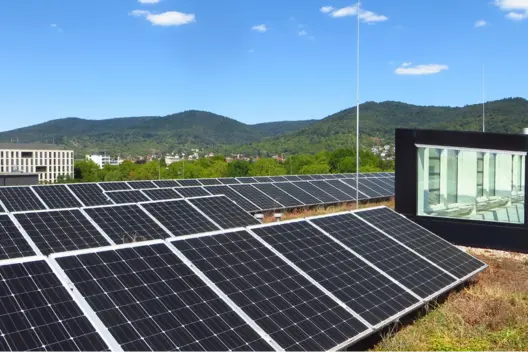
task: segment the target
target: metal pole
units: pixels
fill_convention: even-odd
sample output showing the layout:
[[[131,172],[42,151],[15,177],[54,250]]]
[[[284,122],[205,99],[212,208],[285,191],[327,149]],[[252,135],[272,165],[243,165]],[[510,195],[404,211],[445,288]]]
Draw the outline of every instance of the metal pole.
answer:
[[[360,163],[359,152],[360,145],[359,138],[359,85],[360,81],[359,78],[360,70],[360,34],[360,3],[358,0],[357,7],[357,71],[356,76],[357,80],[357,84],[356,91],[357,89],[356,106],[356,209],[359,209],[359,161]]]
[[[482,131],[485,132],[485,67],[483,63],[482,70]]]

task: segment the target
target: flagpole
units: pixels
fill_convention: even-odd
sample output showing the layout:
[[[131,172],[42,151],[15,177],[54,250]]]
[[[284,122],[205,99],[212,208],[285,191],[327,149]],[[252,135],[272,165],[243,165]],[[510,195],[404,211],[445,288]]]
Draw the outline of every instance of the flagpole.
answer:
[[[360,3],[358,0],[357,7],[357,61],[356,86],[357,84],[356,91],[357,94],[356,99],[356,209],[359,209],[359,161],[360,163],[359,152],[360,145],[359,138],[359,87],[360,79],[359,81],[360,67],[360,29]]]

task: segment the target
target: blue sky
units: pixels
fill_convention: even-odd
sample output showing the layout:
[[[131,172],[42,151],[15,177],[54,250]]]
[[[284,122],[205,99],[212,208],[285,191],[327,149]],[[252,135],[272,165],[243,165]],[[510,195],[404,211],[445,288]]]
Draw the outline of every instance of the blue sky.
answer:
[[[320,118],[356,104],[356,9],[354,1],[331,0],[17,0],[3,3],[0,19],[0,83],[0,131],[70,116],[94,119],[128,116],[162,115],[193,109],[212,111],[247,123],[314,118]],[[366,0],[361,3],[361,101],[395,100],[424,105],[462,105],[481,102],[481,66],[486,66],[486,97],[490,100],[513,96],[527,97],[528,23],[528,0],[455,0],[435,1],[413,0]]]

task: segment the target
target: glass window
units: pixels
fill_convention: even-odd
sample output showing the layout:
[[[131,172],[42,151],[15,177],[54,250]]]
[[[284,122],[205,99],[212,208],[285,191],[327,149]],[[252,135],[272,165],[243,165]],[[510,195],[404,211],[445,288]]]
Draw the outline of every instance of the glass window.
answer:
[[[462,149],[458,150],[453,148],[445,149],[420,146],[418,150],[418,196],[417,203],[418,215],[442,217],[451,217],[472,220],[480,220],[513,223],[524,223],[524,185],[526,156],[519,153],[515,153]]]

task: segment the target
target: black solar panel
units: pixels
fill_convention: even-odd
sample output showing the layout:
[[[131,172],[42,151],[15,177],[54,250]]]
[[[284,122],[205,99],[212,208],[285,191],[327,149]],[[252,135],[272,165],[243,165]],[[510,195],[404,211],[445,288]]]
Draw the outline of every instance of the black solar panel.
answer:
[[[15,217],[25,231],[40,250],[45,255],[58,252],[106,246],[111,244],[105,238],[79,210],[61,210],[57,211],[49,211],[15,214]]]
[[[129,190],[132,188],[125,182],[100,182],[102,183],[98,183],[105,191],[124,190]]]
[[[272,338],[283,348],[288,351],[309,350],[307,351],[328,350],[350,339],[367,329],[363,324],[293,268],[277,256],[246,231],[241,231],[172,242],[176,247],[266,332]]]
[[[10,216],[3,214],[5,215],[0,215],[0,260],[21,257],[36,255],[36,254],[16,226],[9,217]]]
[[[198,186],[202,185],[195,179],[180,179],[176,180],[180,185],[185,187],[192,186]]]
[[[388,190],[388,187],[384,184],[383,184],[377,181],[379,180],[375,178],[366,178],[368,179],[364,179],[360,180],[360,188],[362,185],[371,189],[379,194],[383,196],[390,196],[395,195],[393,191]]]
[[[183,187],[181,188],[176,188],[175,191],[183,197],[189,198],[190,197],[201,197],[210,195],[210,193],[203,188],[201,187]]]
[[[189,201],[198,208],[212,220],[217,224],[224,229],[229,229],[259,224],[260,222],[251,215],[235,204],[231,200],[224,196],[217,196],[219,197],[214,197],[190,199]]]
[[[112,204],[110,200],[104,195],[102,189],[96,184],[92,184],[89,183],[85,184],[70,184],[66,186],[82,201],[85,206],[94,206],[101,205]]]
[[[357,212],[357,215],[418,253],[445,270],[459,278],[462,278],[473,273],[477,270],[485,268],[485,264],[436,235],[423,228],[400,215],[389,208],[384,207]]]
[[[229,199],[233,201],[242,208],[247,211],[251,212],[260,210],[260,208],[229,187],[230,186],[210,186],[204,188],[210,193],[216,195],[222,194],[226,195]]]
[[[393,179],[385,178],[379,178],[377,179],[371,179],[371,181],[377,184],[381,187],[392,193],[393,195],[395,191],[394,183],[394,181]]]
[[[323,180],[326,178],[322,175],[315,174],[311,175],[310,176],[315,180]]]
[[[155,239],[161,239],[171,237],[137,205],[123,205],[119,206],[86,208],[84,210],[105,233],[117,244],[136,242]]]
[[[10,212],[20,211],[39,210],[47,209],[38,198],[35,194],[30,187],[0,187],[0,199],[6,208]]]
[[[346,178],[347,176],[344,174],[334,174],[333,176],[338,179]]]
[[[257,182],[258,183],[272,183],[273,181],[270,177],[262,176],[257,176],[259,177],[254,177],[254,178]]]
[[[108,192],[104,193],[116,204],[135,203],[149,201],[149,200],[141,191],[137,190],[131,190],[129,191],[118,191]]]
[[[307,205],[321,204],[323,202],[316,198],[312,195],[306,192],[292,183],[288,182],[273,184],[275,186],[300,201]]]
[[[129,181],[128,184],[132,189],[154,189],[158,187],[151,181]]]
[[[327,183],[352,197],[354,201],[356,197],[356,191],[355,187],[349,185],[344,183],[339,180],[326,180]],[[369,198],[368,197],[361,193],[359,193],[359,198],[360,200],[365,199]],[[350,184],[352,184],[351,181]]]
[[[179,236],[214,231],[220,229],[201,214],[189,204],[183,200],[170,201],[154,203],[147,203],[142,206],[170,231],[174,236]]]
[[[303,179],[299,176],[295,175],[288,175],[284,176],[285,179],[289,181],[299,181]],[[308,179],[312,179],[311,177]]]
[[[198,179],[199,182],[204,185],[219,185],[222,183],[218,180],[213,178],[206,179],[208,178],[204,179]]]
[[[323,203],[337,203],[338,199],[325,192],[311,183],[307,181],[302,181],[298,182],[293,183],[298,187],[302,189],[304,191],[310,194],[318,199]]]
[[[182,198],[182,196],[177,193],[171,188],[162,188],[158,189],[151,189],[143,190],[143,193],[151,199],[154,200],[162,200],[175,199]]]
[[[240,182],[235,178],[218,178],[219,181],[223,184],[228,185],[235,184],[239,184]]]
[[[153,245],[119,249],[68,257],[56,258],[59,264],[120,345],[124,351],[159,351],[178,350],[185,351],[248,350],[263,351],[272,348],[203,282],[164,244]]]
[[[456,281],[455,279],[391,239],[385,235],[349,213],[310,220],[311,221],[373,264],[421,297],[426,298],[440,291]]]
[[[396,284],[333,240],[312,226],[307,222],[303,221],[273,226],[267,226],[253,229],[253,231],[333,294],[371,324],[376,325],[419,303],[418,299]]]
[[[359,194],[360,199],[371,198],[378,198],[383,196],[369,187],[367,187],[365,181],[366,183],[367,179],[359,179],[359,186],[360,196]],[[355,198],[356,180],[354,179],[344,179],[341,181],[345,183],[354,189],[351,191],[354,195]],[[349,193],[350,195],[350,192],[346,192]]]
[[[283,208],[284,206],[277,202],[260,191],[252,185],[244,184],[242,185],[235,185],[229,186],[234,190],[239,193],[243,196],[248,199],[256,205],[263,210],[269,210]]]
[[[51,209],[70,208],[77,208],[82,206],[65,185],[48,185],[46,186],[38,186],[32,187],[35,191],[40,197],[45,204]]]
[[[270,176],[269,178],[274,182],[283,182],[288,180],[283,176]]]
[[[297,175],[297,177],[301,180],[314,180],[314,178],[310,175]]]
[[[245,184],[250,183],[257,183],[257,181],[252,177],[240,177],[236,179],[241,183]]]
[[[155,183],[154,184],[161,188],[174,187],[179,187],[179,185],[176,181],[172,180],[155,180],[151,182]]]
[[[255,184],[254,186],[261,191],[281,204],[286,208],[291,207],[303,206],[304,205],[301,201],[294,198],[290,195],[278,188],[272,184]]]
[[[323,180],[320,180],[316,181],[309,181],[309,183],[315,186],[325,192],[329,194],[333,197],[337,199],[342,202],[350,201],[354,199],[353,197],[345,193],[334,187],[325,181]]]
[[[39,350],[50,351],[92,351],[107,350],[108,347],[53,272],[45,260],[29,262],[0,266],[0,318],[0,350],[7,351]]]
[[[322,179],[329,180],[336,179],[339,177],[335,174],[325,174],[321,176],[324,178]]]

